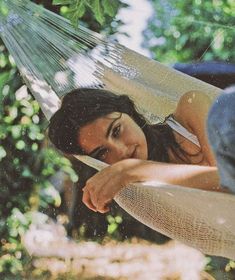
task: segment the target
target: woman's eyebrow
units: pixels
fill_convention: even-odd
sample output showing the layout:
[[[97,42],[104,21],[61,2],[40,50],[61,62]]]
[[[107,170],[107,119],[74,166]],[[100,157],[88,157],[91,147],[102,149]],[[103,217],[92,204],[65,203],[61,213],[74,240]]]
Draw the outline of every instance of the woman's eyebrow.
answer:
[[[115,119],[114,119],[109,126],[106,133],[105,138],[108,138],[116,121],[121,118],[119,117]]]

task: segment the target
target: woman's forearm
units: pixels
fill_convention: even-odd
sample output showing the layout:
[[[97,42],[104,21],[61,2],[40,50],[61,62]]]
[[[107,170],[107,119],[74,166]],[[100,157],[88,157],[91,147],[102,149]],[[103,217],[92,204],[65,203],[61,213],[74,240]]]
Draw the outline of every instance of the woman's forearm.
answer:
[[[219,178],[217,172],[217,168],[209,166],[188,165],[172,164],[141,160],[137,159],[125,159],[105,168],[90,178],[83,189],[83,201],[91,210],[98,211],[103,213],[108,211],[109,209],[107,205],[121,189],[133,183],[148,181],[155,181],[162,183],[206,190],[213,191],[224,191],[219,186]]]
[[[132,182],[157,181],[169,184],[201,189],[215,191],[224,191],[220,186],[218,173],[216,167],[206,166],[193,165],[173,164],[163,163],[150,161],[134,160],[130,159],[130,162],[127,160],[126,164],[130,166],[126,170],[127,181]]]

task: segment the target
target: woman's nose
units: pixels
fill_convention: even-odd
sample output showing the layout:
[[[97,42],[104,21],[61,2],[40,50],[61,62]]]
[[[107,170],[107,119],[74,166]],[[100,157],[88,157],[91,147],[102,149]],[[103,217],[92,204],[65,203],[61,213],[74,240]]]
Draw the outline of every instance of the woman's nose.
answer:
[[[116,143],[113,148],[117,158],[119,159],[117,160],[122,160],[128,158],[128,147],[123,143]]]

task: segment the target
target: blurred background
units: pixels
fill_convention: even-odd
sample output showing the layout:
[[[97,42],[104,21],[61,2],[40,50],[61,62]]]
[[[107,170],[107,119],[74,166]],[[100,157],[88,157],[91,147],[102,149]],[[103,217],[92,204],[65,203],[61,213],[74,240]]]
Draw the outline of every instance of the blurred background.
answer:
[[[130,216],[116,204],[112,204],[111,211],[106,214],[94,213],[83,205],[81,190],[87,177],[95,172],[82,164],[60,154],[52,148],[48,142],[45,131],[48,125],[37,103],[26,89],[10,54],[0,39],[0,243],[0,279],[143,279],[206,279],[235,279],[235,262],[224,258],[205,256],[195,250],[177,243],[173,243],[166,237],[145,226]],[[137,0],[133,1],[105,0],[60,0],[48,1],[33,1],[34,2],[71,20],[73,25],[80,24],[149,57],[223,89],[235,83],[235,34],[234,30],[235,20],[235,2],[231,0]],[[121,262],[128,264],[125,268],[130,272],[119,269]],[[189,277],[192,270],[197,271],[198,278]],[[156,260],[149,263],[148,255]],[[130,264],[138,255],[138,262]],[[117,261],[119,266],[112,266]],[[141,278],[136,278],[137,271]],[[193,262],[195,267],[191,268]]]

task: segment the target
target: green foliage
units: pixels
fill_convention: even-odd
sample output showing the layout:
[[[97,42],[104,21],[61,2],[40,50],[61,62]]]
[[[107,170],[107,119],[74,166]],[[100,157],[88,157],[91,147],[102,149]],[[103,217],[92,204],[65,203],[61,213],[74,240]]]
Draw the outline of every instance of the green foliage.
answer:
[[[228,272],[232,270],[235,270],[235,261],[231,260],[230,260],[226,266],[225,269],[226,272]]]
[[[61,170],[68,174],[73,181],[77,181],[77,175],[73,170],[70,162],[66,158],[62,157],[52,149],[45,146],[45,122],[43,118],[38,104],[21,84],[21,80],[9,55],[6,51],[3,45],[0,45],[0,66],[1,70],[0,79],[0,167],[0,234],[1,238],[0,255],[0,273],[7,273],[15,275],[23,270],[23,264],[26,256],[20,243],[21,236],[27,228],[30,223],[30,219],[28,219],[26,213],[32,209],[37,209],[40,207],[46,207],[50,204],[59,206],[61,200],[58,192],[51,182],[50,178],[59,170]]]
[[[0,42],[0,191],[0,234],[1,238],[0,243],[0,279],[21,279],[21,275],[24,275],[25,266],[30,262],[30,258],[24,250],[20,241],[22,235],[31,223],[32,218],[29,214],[31,210],[44,209],[51,205],[57,208],[61,203],[61,198],[51,179],[57,171],[62,171],[75,183],[79,178],[73,169],[69,160],[59,154],[49,146],[45,137],[45,132],[47,124],[40,110],[38,103],[34,100],[29,92],[23,87],[21,78],[15,67],[14,61],[7,51],[1,40]],[[119,1],[96,0],[92,1],[74,1],[76,0],[62,1],[54,1],[54,4],[62,5],[60,10],[63,15],[70,19],[76,26],[78,20],[82,17],[83,23],[93,30],[100,31],[102,27],[101,24],[105,23],[104,27],[108,33],[115,32],[115,28],[111,27],[110,23],[121,5]],[[5,6],[3,1],[0,1],[0,14],[7,15],[8,11]],[[46,5],[48,1],[36,1]],[[94,26],[94,17],[98,25]],[[119,22],[114,26],[119,26]]]
[[[24,266],[29,261],[29,257],[24,250],[19,240],[21,236],[25,231],[28,227],[31,221],[27,215],[24,215],[18,208],[14,208],[9,215],[6,220],[6,224],[3,224],[3,220],[1,218],[1,230],[5,227],[5,234],[1,237],[0,262],[0,277],[7,277],[2,279],[8,279],[9,275],[13,275],[15,276],[19,274],[19,272],[23,272]]]
[[[153,5],[156,12],[153,19],[149,23],[149,28],[146,34],[146,46],[152,50],[155,58],[160,61],[169,63],[197,61],[204,60],[219,60],[235,62],[235,53],[231,51],[235,43],[234,29],[235,19],[235,2],[232,0],[225,1],[219,0],[188,0],[190,1],[172,0],[163,1],[154,0]]]
[[[62,13],[66,15],[76,27],[77,23],[78,25],[78,20],[82,18],[87,10],[92,12],[94,16],[96,21],[102,26],[105,22],[105,17],[109,17],[113,18],[117,13],[120,3],[119,1],[111,0],[53,0],[53,4],[56,5],[62,5]]]
[[[118,238],[119,236],[119,231],[118,233],[119,226],[122,222],[122,217],[120,215],[114,216],[113,216],[109,214],[106,218],[108,222],[108,227],[107,231],[110,236],[114,238]]]
[[[2,1],[0,1],[0,15],[6,16],[9,12],[9,11],[4,2]]]
[[[16,92],[16,99],[8,83],[3,88],[2,92],[4,97],[3,104],[4,111],[1,116],[0,129],[1,146],[0,150],[1,160],[1,167],[2,171],[0,176],[1,180],[1,185],[2,191],[0,195],[0,202],[8,199],[12,188],[16,194],[22,197],[22,201],[18,196],[15,202],[12,198],[9,208],[16,207],[22,210],[27,210],[24,200],[29,198],[31,188],[36,185],[38,189],[51,189],[53,185],[49,182],[49,178],[61,167],[65,171],[75,178],[76,177],[73,173],[69,161],[60,157],[50,148],[43,149],[44,134],[42,121],[38,104],[25,89],[23,98],[20,97],[20,91]],[[47,191],[47,193],[56,193],[52,191]],[[5,208],[1,214],[4,215]]]

